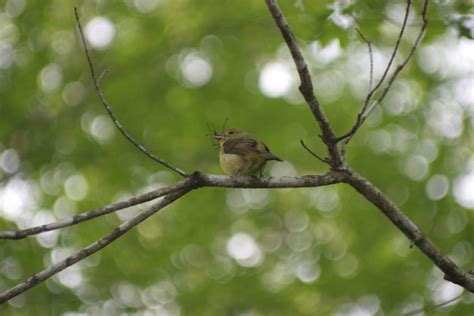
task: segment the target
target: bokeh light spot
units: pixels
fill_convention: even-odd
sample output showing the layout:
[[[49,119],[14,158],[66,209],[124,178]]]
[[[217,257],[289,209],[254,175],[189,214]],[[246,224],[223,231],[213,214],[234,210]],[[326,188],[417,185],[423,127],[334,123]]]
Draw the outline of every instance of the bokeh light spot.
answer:
[[[180,68],[186,82],[186,83],[192,87],[200,87],[206,84],[212,78],[213,70],[211,63],[207,60],[203,54],[195,51],[192,51],[184,56],[180,61]]]
[[[142,13],[147,13],[153,11],[158,5],[160,1],[161,0],[134,0],[133,3],[135,7],[137,10],[138,11]]]
[[[110,141],[115,134],[115,130],[114,126],[109,117],[103,115],[99,115],[93,119],[90,128],[90,132],[93,137],[100,143],[106,143]]]
[[[259,86],[262,93],[267,96],[273,98],[285,96],[287,94],[288,94],[293,84],[294,80],[291,73],[290,67],[285,63],[276,61],[278,62],[271,62],[265,65],[262,70],[259,79]]]
[[[20,160],[18,155],[16,151],[13,149],[7,149],[0,154],[0,168],[4,170],[6,172],[11,174],[16,172],[19,168],[20,164]]]
[[[91,46],[97,48],[102,49],[100,48],[105,48],[110,45],[115,35],[115,28],[112,22],[108,18],[98,16],[94,18],[88,22],[85,28],[85,35],[87,39]]]
[[[433,175],[428,181],[426,185],[426,192],[429,198],[436,201],[442,199],[448,193],[449,189],[449,182],[446,176],[442,175]]]
[[[39,82],[42,90],[47,93],[54,91],[58,89],[62,83],[63,77],[62,70],[60,66],[56,64],[49,64],[41,70],[39,77]]]
[[[64,188],[67,195],[71,200],[77,201],[81,200],[85,198],[88,192],[89,186],[88,188],[88,183],[86,179],[82,174],[78,173],[78,174],[73,175],[67,179],[64,185]]]
[[[262,252],[252,236],[248,234],[244,233],[235,233],[227,242],[226,248],[229,255],[233,258],[242,266],[247,267],[251,267],[259,265],[263,260],[263,256]]]
[[[429,170],[429,166],[427,161],[423,156],[415,155],[408,158],[405,164],[404,169],[405,174],[410,178],[416,181],[420,181],[424,179],[427,174]]]
[[[466,208],[470,209],[474,209],[474,171],[472,171],[465,175],[458,177],[455,181],[453,189],[454,196],[458,204]]]

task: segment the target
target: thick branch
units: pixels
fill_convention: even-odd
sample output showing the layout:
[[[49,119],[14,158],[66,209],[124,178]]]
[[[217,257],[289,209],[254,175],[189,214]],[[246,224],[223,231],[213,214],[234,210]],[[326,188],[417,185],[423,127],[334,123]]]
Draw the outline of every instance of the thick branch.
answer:
[[[87,212],[47,224],[17,231],[0,231],[0,239],[14,239],[16,240],[35,235],[45,232],[59,229],[70,226],[104,215],[129,207],[147,202],[162,196],[185,189],[204,187],[252,188],[289,188],[312,187],[340,183],[344,177],[344,173],[332,171],[322,175],[312,175],[288,177],[289,176],[277,177],[251,177],[245,176],[237,177],[233,177],[217,175],[206,175],[195,172],[194,177],[189,177],[171,186],[162,188],[131,198],[127,200],[108,205],[99,209]]]
[[[322,175],[289,176],[275,177],[260,177],[238,176],[207,175],[201,174],[198,183],[198,187],[219,187],[242,188],[291,188],[314,187],[322,186],[339,183],[346,177],[346,173],[342,171],[330,171]]]
[[[306,62],[294,36],[281,10],[275,0],[265,0],[274,20],[279,28],[289,49],[296,66],[301,82],[299,89],[305,99],[321,129],[323,142],[326,143],[333,168],[339,168],[344,165],[344,161],[338,148],[335,141],[336,138],[331,128],[330,124],[324,111],[318,101],[313,91],[312,79]]]
[[[0,304],[1,304],[35,286],[70,266],[84,259],[103,248],[152,215],[164,207],[173,202],[193,189],[201,187],[221,187],[244,188],[280,188],[303,187],[313,187],[337,183],[341,182],[345,178],[345,173],[332,171],[322,175],[313,175],[298,177],[266,177],[262,178],[242,176],[240,177],[233,177],[214,175],[206,175],[196,172],[190,177],[182,181],[176,186],[171,187],[174,191],[168,194],[145,211],[119,226],[109,234],[65,259],[34,275],[25,281],[6,291],[0,295]],[[179,184],[179,190],[176,189]]]
[[[388,198],[366,179],[351,170],[331,171],[322,175],[310,175],[298,177],[259,177],[237,176],[233,177],[216,175],[207,175],[196,172],[190,177],[180,182],[179,190],[169,193],[147,210],[121,225],[111,233],[66,259],[48,268],[0,295],[0,302],[3,302],[21,293],[101,249],[153,214],[157,211],[193,189],[205,187],[254,188],[285,188],[314,187],[328,185],[343,182],[350,184],[378,208],[423,252],[446,274],[447,279],[474,292],[474,275],[468,273],[461,270],[432,243],[415,224],[408,219]]]
[[[128,231],[155,213],[184,195],[192,189],[183,189],[183,190],[168,194],[161,200],[157,202],[148,209],[130,220],[120,225],[107,235],[63,260],[35,274],[23,282],[4,292],[0,296],[0,304],[1,304],[16,296],[37,285],[49,278],[62,271],[68,267],[84,259],[108,245],[123,235]]]
[[[124,137],[149,158],[159,163],[165,167],[175,172],[184,177],[190,176],[184,171],[174,166],[150,152],[142,145],[137,141],[124,129],[122,125],[117,119],[113,113],[111,108],[105,98],[101,89],[100,84],[100,80],[106,72],[104,71],[98,80],[96,77],[96,73],[92,62],[82,28],[77,10],[77,8],[74,9],[75,16],[79,32],[90,71],[94,86],[100,100],[106,111],[116,126]]]
[[[162,196],[178,191],[188,186],[192,180],[190,178],[186,178],[175,185],[158,189],[129,199],[125,201],[121,201],[101,208],[73,216],[65,218],[55,222],[26,229],[15,231],[0,231],[0,239],[22,239],[28,236],[36,235],[45,232],[60,229],[69,226],[75,225],[82,222],[123,209],[150,201]]]
[[[439,268],[446,274],[446,279],[461,286],[474,293],[474,274],[464,271],[460,268],[450,259],[440,251],[434,243],[423,233],[419,227],[415,224],[390,200],[376,187],[366,179],[350,169],[350,175],[346,181],[374,205],[400,230]]]

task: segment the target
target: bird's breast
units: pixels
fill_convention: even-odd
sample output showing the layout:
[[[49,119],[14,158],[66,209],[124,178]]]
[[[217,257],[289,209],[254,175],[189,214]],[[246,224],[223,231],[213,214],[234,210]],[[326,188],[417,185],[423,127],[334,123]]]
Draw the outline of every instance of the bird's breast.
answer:
[[[264,166],[266,160],[252,153],[244,156],[235,154],[229,154],[220,152],[219,158],[221,166],[225,173],[229,175],[256,175],[260,169]]]

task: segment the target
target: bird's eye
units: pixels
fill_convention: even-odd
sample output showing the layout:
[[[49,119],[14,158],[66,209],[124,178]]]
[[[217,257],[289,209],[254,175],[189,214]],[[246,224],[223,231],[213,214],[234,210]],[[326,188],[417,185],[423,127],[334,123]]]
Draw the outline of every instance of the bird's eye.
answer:
[[[234,134],[234,133],[235,132],[231,131],[227,134],[231,135]]]

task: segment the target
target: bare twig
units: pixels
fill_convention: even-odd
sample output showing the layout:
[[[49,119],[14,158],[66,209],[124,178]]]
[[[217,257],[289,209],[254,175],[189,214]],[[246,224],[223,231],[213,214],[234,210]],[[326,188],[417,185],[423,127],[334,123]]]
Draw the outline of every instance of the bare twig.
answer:
[[[184,171],[174,166],[150,152],[142,145],[137,141],[125,130],[121,124],[117,119],[113,113],[111,108],[105,99],[102,91],[100,86],[100,82],[106,72],[105,70],[100,76],[98,80],[96,77],[95,70],[91,59],[87,45],[83,32],[77,9],[78,8],[74,8],[75,17],[81,39],[86,57],[90,70],[91,75],[94,85],[96,91],[99,97],[100,101],[116,126],[124,137],[149,158],[159,163],[165,167],[175,172],[184,177],[190,176]]]
[[[324,163],[330,163],[327,160],[327,159],[321,157],[314,152],[305,144],[303,140],[300,140],[300,142],[304,149],[310,153],[313,156],[317,159]]]
[[[343,168],[345,164],[345,162],[336,144],[336,138],[331,128],[330,124],[324,111],[318,101],[314,93],[311,76],[309,70],[302,53],[292,32],[283,14],[276,1],[277,0],[265,0],[268,8],[275,22],[279,28],[289,49],[296,66],[301,82],[299,89],[305,99],[318,123],[322,133],[322,139],[327,147],[331,163],[331,165],[334,169]]]
[[[1,304],[18,295],[35,286],[65,269],[70,266],[84,259],[108,245],[123,235],[131,229],[155,213],[184,195],[192,189],[190,188],[169,194],[159,201],[154,204],[148,209],[114,229],[112,232],[63,260],[35,274],[26,280],[0,294],[0,304]]]
[[[417,49],[426,29],[428,23],[428,19],[426,15],[429,0],[425,0],[425,1],[422,13],[422,17],[423,23],[417,36],[416,40],[411,48],[409,53],[403,62],[399,64],[389,80],[388,84],[378,99],[371,105],[363,116],[363,122],[375,108],[377,106],[381,103],[390,89],[393,83],[399,74],[409,62],[413,56],[416,50]]]
[[[125,201],[122,201],[108,205],[104,207],[66,218],[51,223],[17,231],[0,231],[0,239],[12,239],[16,240],[45,232],[59,229],[70,226],[75,225],[88,220],[123,209],[150,201],[157,198],[180,190],[189,185],[190,181],[190,178],[186,178],[175,185],[158,189],[129,199]]]
[[[432,311],[441,307],[445,306],[461,299],[462,297],[465,293],[463,291],[462,293],[452,298],[451,299],[441,303],[426,307],[424,307],[408,312],[403,314],[404,316],[415,315],[424,312]]]
[[[376,187],[366,179],[345,165],[344,159],[336,147],[336,152],[331,151],[335,145],[331,129],[325,130],[325,121],[329,128],[329,121],[320,119],[325,117],[312,92],[311,80],[308,85],[304,80],[311,79],[302,56],[289,28],[274,1],[266,0],[268,5],[290,48],[302,80],[301,90],[311,108],[315,108],[314,114],[323,132],[323,140],[326,144],[330,153],[330,162],[333,170],[323,175],[312,175],[297,177],[258,177],[206,175],[196,172],[173,187],[163,188],[151,198],[156,198],[156,194],[164,194],[163,198],[144,211],[128,221],[122,224],[107,235],[65,259],[34,275],[25,281],[6,291],[0,295],[0,303],[5,302],[44,281],[57,273],[97,252],[158,211],[192,190],[203,187],[260,188],[281,188],[314,187],[344,182],[353,187],[369,201],[374,205],[428,257],[431,261],[445,273],[445,279],[461,286],[474,293],[474,275],[472,271],[465,272],[439,250],[433,242],[391,201]],[[426,0],[422,15],[424,23],[419,35],[409,55],[390,78],[389,85],[395,80],[396,76],[407,63],[414,53],[423,33],[427,23],[426,14],[428,0]],[[102,101],[103,97],[86,48],[86,53],[96,89]],[[89,214],[107,213],[112,207],[117,207],[118,203],[106,207]],[[46,225],[53,229],[57,229],[66,226],[59,223]],[[333,159],[339,159],[344,168],[338,168],[337,161]],[[81,28],[81,37],[84,42]],[[106,110],[108,106],[105,102]]]
[[[370,40],[362,34],[362,32],[358,29],[360,28],[356,28],[356,30],[359,35],[362,39],[367,45],[368,46],[370,63],[369,79],[368,94],[371,92],[373,83],[373,73],[374,69],[373,56],[372,45]]]
[[[364,108],[366,108],[368,103],[369,103],[371,98],[376,91],[383,83],[390,70],[392,64],[397,54],[400,43],[403,37],[411,7],[411,0],[407,0],[407,3],[403,22],[395,45],[388,63],[382,76],[379,81],[372,90],[371,90],[367,96],[364,106]]]
[[[415,52],[424,33],[428,22],[427,13],[427,9],[429,4],[429,0],[425,0],[421,16],[423,22],[417,37],[408,55],[402,63],[398,65],[396,69],[390,77],[387,85],[378,99],[369,106],[372,97],[376,90],[381,86],[387,75],[395,57],[406,27],[411,4],[411,0],[407,0],[407,4],[406,11],[402,26],[395,46],[391,57],[382,77],[378,83],[369,93],[366,98],[363,106],[357,117],[356,122],[349,132],[337,138],[337,142],[344,140],[343,148],[344,148],[356,132],[362,125],[370,114],[383,100],[390,89],[392,84],[399,74],[407,64]]]

